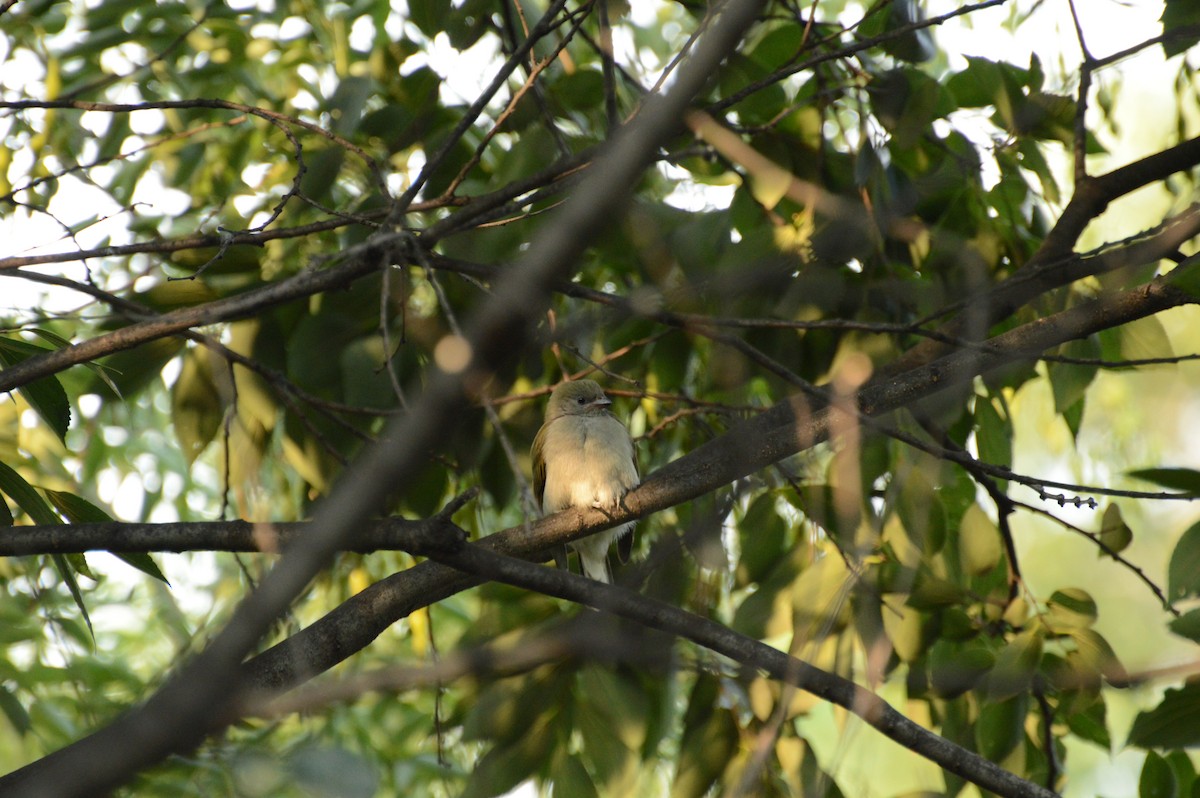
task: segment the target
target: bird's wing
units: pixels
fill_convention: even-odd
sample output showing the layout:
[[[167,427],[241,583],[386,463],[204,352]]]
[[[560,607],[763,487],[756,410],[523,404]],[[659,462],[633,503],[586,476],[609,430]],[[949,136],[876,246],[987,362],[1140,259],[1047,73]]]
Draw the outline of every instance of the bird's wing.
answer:
[[[617,553],[618,559],[621,564],[627,563],[630,557],[634,540],[634,530],[632,527],[626,534],[620,535],[617,539]]]
[[[632,550],[635,526],[631,524],[627,533],[617,537],[617,554],[619,562],[623,564],[629,561]],[[634,486],[636,486],[640,480],[640,474],[638,466],[637,451],[631,437],[630,442],[631,456],[634,478]]]
[[[540,509],[542,506],[547,473],[544,455],[544,446],[548,428],[548,424],[544,424],[539,430],[535,437],[531,450],[532,468],[534,483],[534,494]]]

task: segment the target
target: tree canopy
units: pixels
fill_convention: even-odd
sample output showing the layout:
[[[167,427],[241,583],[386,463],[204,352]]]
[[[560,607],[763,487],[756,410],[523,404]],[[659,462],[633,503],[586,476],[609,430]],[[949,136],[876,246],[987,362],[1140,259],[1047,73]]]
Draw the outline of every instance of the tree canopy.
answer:
[[[457,0],[331,2],[2,0],[0,13],[0,202],[7,245],[0,254],[0,524],[0,792],[6,795],[503,795],[977,795],[1197,794],[1200,784],[1187,748],[1199,743],[1200,464],[1195,457],[1200,135],[1200,13],[1190,0],[1138,4],[1054,2]],[[615,510],[572,510],[540,519],[527,454],[554,384],[584,377],[601,381],[635,438],[643,480]],[[552,565],[563,543],[638,518],[634,555],[606,586]]]

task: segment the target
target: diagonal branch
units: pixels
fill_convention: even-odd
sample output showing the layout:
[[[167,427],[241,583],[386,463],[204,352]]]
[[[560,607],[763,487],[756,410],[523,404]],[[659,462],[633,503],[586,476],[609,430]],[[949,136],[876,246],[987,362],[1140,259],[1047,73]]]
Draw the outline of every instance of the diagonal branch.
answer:
[[[766,644],[740,634],[715,621],[688,612],[658,600],[612,585],[602,584],[562,570],[541,567],[463,542],[459,545],[430,551],[434,559],[478,578],[499,581],[600,609],[691,641],[742,664],[764,671],[772,678],[791,684],[852,712],[893,741],[988,791],[1013,798],[1053,798],[1054,792],[1020,778],[988,760],[918,725],[868,690],[848,680],[815,667]]]
[[[339,547],[346,544],[390,493],[413,478],[438,438],[454,427],[472,392],[517,358],[548,301],[552,281],[568,273],[592,238],[614,217],[656,151],[719,62],[735,48],[763,6],[756,0],[729,0],[667,92],[648,101],[638,119],[615,137],[597,169],[593,169],[529,248],[526,255],[464,328],[472,357],[463,371],[432,374],[411,413],[392,422],[379,442],[362,453],[314,515],[314,531],[289,549],[202,653],[183,665],[147,702],[92,735],[0,779],[0,791],[15,796],[89,796],[112,791],[142,769],[175,752],[192,750],[206,735],[227,726],[247,673],[241,661]],[[376,258],[361,258],[342,268],[375,268]],[[0,375],[0,384],[13,388],[12,368]],[[316,279],[328,272],[307,272],[299,278]]]
[[[481,540],[481,547],[524,558],[544,557],[555,546],[617,524],[692,500],[823,441],[829,432],[829,410],[815,407],[796,395],[737,426],[651,474],[625,498],[626,509],[609,515],[598,510],[568,510],[526,526],[511,527]],[[941,401],[946,391],[969,390],[974,377],[1026,359],[1031,351],[1040,351],[1195,300],[1159,279],[1144,287],[1095,300],[996,336],[987,352],[962,351],[864,388],[859,396],[861,412],[877,417],[901,407],[918,407],[931,401]],[[279,688],[298,684],[365,647],[390,625],[415,610],[441,600],[479,582],[435,562],[425,562],[372,585],[296,635],[246,662],[247,678],[261,686]]]

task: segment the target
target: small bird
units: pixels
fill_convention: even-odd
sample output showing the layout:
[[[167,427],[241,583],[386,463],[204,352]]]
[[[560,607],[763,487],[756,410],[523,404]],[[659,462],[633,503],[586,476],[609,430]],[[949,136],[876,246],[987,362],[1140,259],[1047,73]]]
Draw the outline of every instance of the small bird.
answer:
[[[627,429],[610,411],[611,401],[596,382],[588,379],[560,383],[552,392],[545,413],[545,421],[535,437],[531,451],[536,496],[545,514],[555,513],[569,507],[611,509],[618,507],[624,494],[639,483],[634,445]],[[611,582],[607,553],[612,540],[618,540],[618,556],[623,563],[631,552],[634,521],[574,542],[572,546],[579,554],[583,574],[598,581]]]

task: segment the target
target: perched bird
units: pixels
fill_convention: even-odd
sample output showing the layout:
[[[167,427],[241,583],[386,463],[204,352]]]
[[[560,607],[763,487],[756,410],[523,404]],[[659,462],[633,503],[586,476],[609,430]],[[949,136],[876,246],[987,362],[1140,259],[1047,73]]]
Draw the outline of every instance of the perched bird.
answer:
[[[627,429],[609,410],[611,401],[596,382],[589,379],[560,383],[553,391],[546,409],[544,423],[535,437],[531,452],[536,495],[544,513],[551,514],[570,507],[583,508],[616,509],[626,492],[639,483],[634,445]],[[607,555],[611,541],[618,540],[618,553],[623,563],[631,550],[634,521],[574,542],[572,546],[579,554],[583,574],[604,583],[611,581]]]

